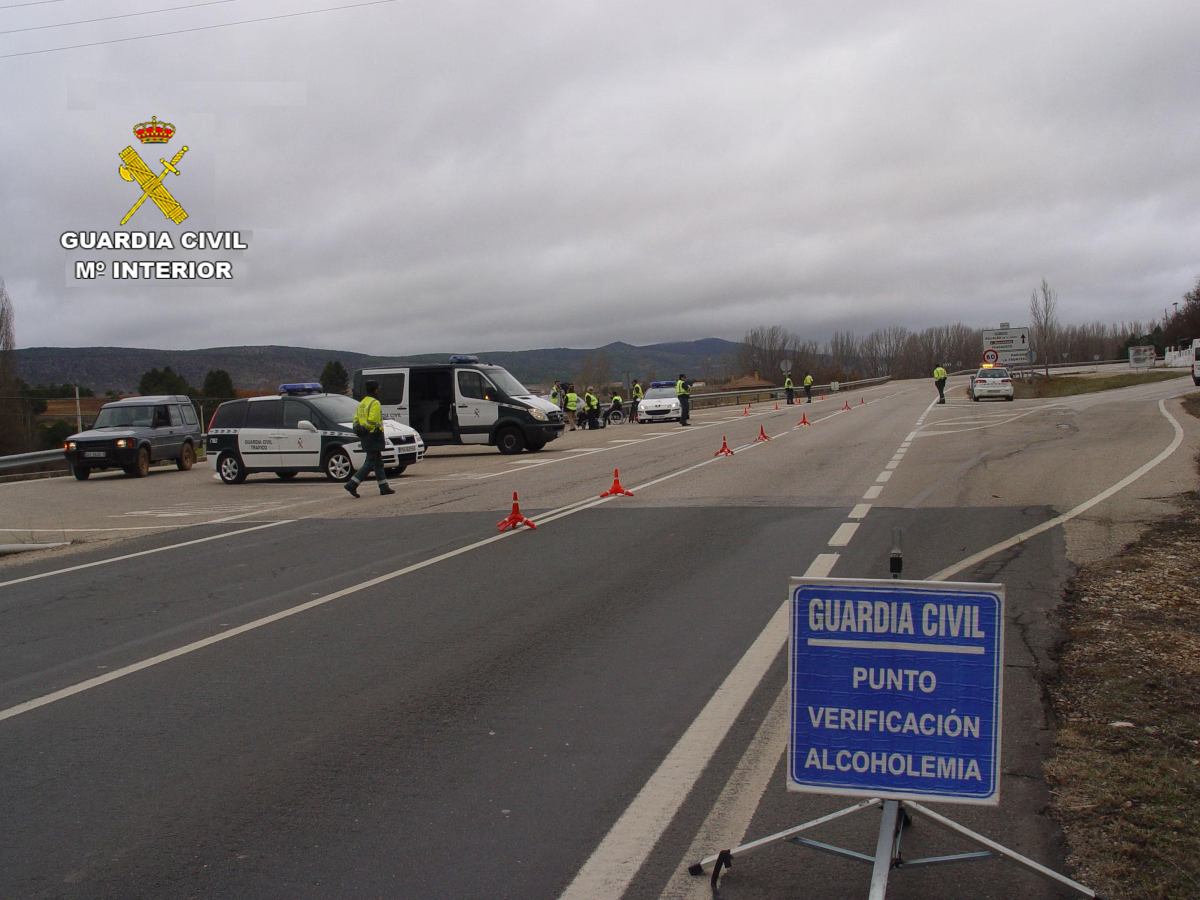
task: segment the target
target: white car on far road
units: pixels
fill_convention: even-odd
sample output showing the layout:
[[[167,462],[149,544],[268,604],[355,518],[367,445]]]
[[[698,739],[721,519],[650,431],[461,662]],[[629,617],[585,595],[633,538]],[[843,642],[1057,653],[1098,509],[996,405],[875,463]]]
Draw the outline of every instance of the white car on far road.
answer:
[[[646,391],[643,399],[638,403],[638,421],[642,423],[664,421],[678,421],[681,417],[681,406],[673,384],[669,386],[652,386]]]
[[[1008,369],[985,364],[972,378],[968,388],[968,393],[972,400],[977,401],[986,397],[999,397],[1009,401],[1014,400],[1014,388],[1012,379]]]

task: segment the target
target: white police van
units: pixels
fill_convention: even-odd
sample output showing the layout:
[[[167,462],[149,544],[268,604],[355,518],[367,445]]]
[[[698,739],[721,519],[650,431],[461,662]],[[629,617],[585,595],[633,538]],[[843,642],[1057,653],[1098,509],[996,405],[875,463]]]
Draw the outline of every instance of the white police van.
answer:
[[[356,371],[353,377],[353,393],[356,398],[364,397],[364,385],[367,380],[377,381],[380,387],[377,395],[384,414],[415,428],[428,445],[475,444],[496,446],[503,454],[539,451],[563,433],[565,419],[562,412],[547,399],[535,396],[505,369],[478,361],[476,356],[450,356],[448,364],[415,364],[368,368]]]
[[[210,420],[205,447],[216,473],[226,485],[242,483],[250,473],[272,472],[282,479],[290,479],[302,472],[320,472],[333,481],[346,482],[367,458],[351,427],[358,403],[346,395],[323,393],[319,383],[280,384],[279,395],[222,402]],[[388,440],[383,456],[385,469],[390,476],[402,474],[408,466],[423,459],[426,445],[414,429],[385,417],[384,428]]]

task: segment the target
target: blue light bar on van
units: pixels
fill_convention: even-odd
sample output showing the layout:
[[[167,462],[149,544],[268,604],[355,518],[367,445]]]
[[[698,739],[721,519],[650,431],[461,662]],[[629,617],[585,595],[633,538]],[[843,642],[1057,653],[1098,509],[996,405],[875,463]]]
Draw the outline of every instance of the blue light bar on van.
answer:
[[[651,381],[650,386],[651,388],[670,387],[675,387],[678,382],[672,381]]]
[[[279,393],[282,395],[293,395],[291,396],[323,393],[323,389],[320,383],[311,382],[309,383],[297,383],[283,384],[279,385]]]
[[[473,355],[453,355],[449,357],[449,362],[452,364],[477,364],[479,361],[478,357]]]

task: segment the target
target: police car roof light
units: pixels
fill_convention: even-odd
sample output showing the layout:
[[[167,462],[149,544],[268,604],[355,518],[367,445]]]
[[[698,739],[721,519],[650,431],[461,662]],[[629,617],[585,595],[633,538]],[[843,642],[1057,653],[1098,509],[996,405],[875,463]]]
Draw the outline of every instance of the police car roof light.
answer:
[[[307,383],[292,383],[279,385],[279,393],[282,395],[304,395],[321,393],[323,389],[320,383],[312,382]]]
[[[473,355],[451,355],[448,361],[452,364],[477,364],[479,361],[478,357]]]
[[[650,388],[669,387],[674,387],[677,383],[674,381],[650,381]]]

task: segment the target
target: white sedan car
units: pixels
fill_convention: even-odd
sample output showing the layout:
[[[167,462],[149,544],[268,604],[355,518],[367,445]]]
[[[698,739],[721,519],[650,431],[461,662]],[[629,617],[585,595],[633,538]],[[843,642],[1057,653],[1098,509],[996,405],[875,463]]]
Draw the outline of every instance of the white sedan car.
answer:
[[[993,366],[985,366],[977,371],[968,386],[968,393],[972,400],[977,401],[986,397],[999,397],[1009,401],[1014,400],[1014,388],[1011,376],[1007,369]]]
[[[638,419],[640,423],[677,420],[681,418],[681,406],[673,386],[652,387],[646,391],[643,399],[638,404]]]

